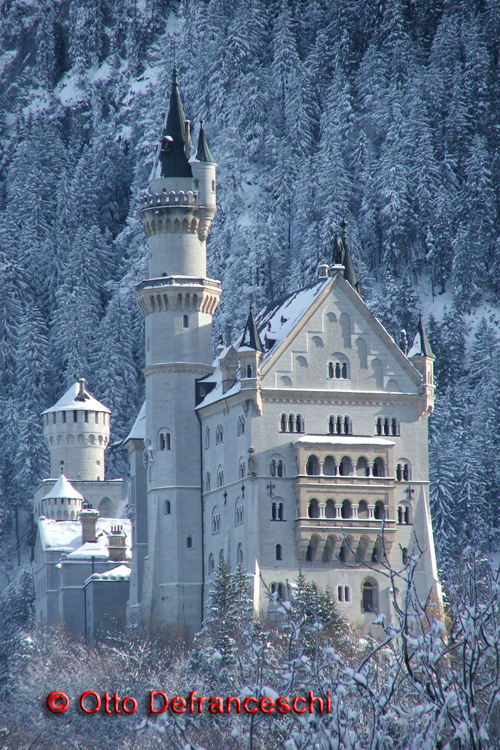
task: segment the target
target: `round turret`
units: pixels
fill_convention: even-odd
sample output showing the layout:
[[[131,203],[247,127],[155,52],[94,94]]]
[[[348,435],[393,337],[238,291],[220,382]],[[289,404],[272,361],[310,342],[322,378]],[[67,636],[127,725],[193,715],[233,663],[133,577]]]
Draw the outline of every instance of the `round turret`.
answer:
[[[71,479],[94,481],[104,480],[105,474],[104,451],[109,442],[110,428],[110,410],[95,399],[85,390],[85,378],[73,384],[55,405],[43,412],[43,423],[44,437],[50,453],[51,465],[51,477],[57,477],[63,473]]]
[[[79,512],[83,506],[84,498],[71,484],[62,473],[51,490],[39,501],[37,510],[38,515],[42,515],[46,518],[57,520],[76,520]]]

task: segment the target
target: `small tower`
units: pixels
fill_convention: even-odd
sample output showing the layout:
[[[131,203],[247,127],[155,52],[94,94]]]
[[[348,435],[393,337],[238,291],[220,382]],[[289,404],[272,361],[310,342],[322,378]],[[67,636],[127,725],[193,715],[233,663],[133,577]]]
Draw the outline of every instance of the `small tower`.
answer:
[[[63,474],[61,474],[52,489],[45,495],[42,498],[37,509],[38,515],[57,520],[75,520],[83,505],[84,499],[81,493],[76,490]]]
[[[50,453],[50,476],[56,478],[63,474],[73,480],[102,481],[105,477],[104,451],[109,442],[110,428],[110,410],[99,402],[86,390],[85,379],[81,378],[68,389],[55,405],[43,412],[43,429],[45,441]]]
[[[421,392],[423,399],[422,414],[431,414],[433,410],[435,398],[434,393],[433,365],[435,358],[423,324],[422,314],[420,314],[419,321],[416,334],[411,348],[407,355],[409,359],[422,376],[423,382],[421,388]]]
[[[108,549],[110,561],[117,562],[125,562],[127,559],[126,534],[123,530],[123,526],[112,526],[110,535],[108,533]]]
[[[260,388],[260,384],[259,369],[263,354],[263,349],[253,311],[252,304],[238,349],[238,353],[240,364],[240,372],[241,390],[248,390],[249,394],[248,401],[253,401],[259,415],[262,411],[262,404]]]

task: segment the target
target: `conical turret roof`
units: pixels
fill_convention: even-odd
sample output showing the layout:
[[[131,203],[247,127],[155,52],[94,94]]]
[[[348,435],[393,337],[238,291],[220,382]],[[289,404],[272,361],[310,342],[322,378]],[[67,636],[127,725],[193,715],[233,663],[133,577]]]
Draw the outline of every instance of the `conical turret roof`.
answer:
[[[161,176],[166,178],[173,177],[192,177],[191,167],[186,156],[185,145],[185,127],[186,117],[181,97],[177,74],[177,69],[174,65],[169,108],[165,129],[161,141],[160,155],[161,171]]]
[[[56,403],[56,404],[43,412],[45,414],[58,411],[69,410],[83,410],[111,413],[110,409],[99,402],[85,389],[85,380],[82,379],[74,383]]]
[[[65,476],[61,474],[54,486],[42,499],[50,499],[54,498],[59,499],[73,499],[84,500],[84,497],[76,490]]]
[[[263,352],[263,347],[260,338],[253,312],[253,307],[251,306],[239,347],[239,348],[246,347],[258,351]]]
[[[200,129],[199,133],[197,150],[196,155],[196,160],[202,162],[210,162],[215,163],[215,160],[209,146],[205,133],[203,126],[203,122],[201,119],[200,124]]]

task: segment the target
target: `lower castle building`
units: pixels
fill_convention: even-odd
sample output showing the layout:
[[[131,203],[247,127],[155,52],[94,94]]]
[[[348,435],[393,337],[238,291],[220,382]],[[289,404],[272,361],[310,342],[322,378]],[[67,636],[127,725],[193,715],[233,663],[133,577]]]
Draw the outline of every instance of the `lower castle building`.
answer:
[[[71,620],[64,603],[72,596],[83,614],[74,630],[93,637],[105,620],[107,606],[116,621],[125,619],[100,591],[127,580],[127,617],[130,625],[149,622],[196,631],[201,627],[213,572],[223,558],[233,570],[239,562],[247,569],[256,613],[268,611],[270,590],[288,599],[299,571],[322,588],[330,588],[345,618],[365,632],[375,632],[378,613],[393,618],[392,590],[383,568],[402,569],[415,548],[424,550],[416,572],[419,595],[440,598],[429,505],[428,420],[434,405],[433,354],[421,319],[410,350],[398,346],[363,301],[350,253],[345,220],[334,240],[331,262],[319,264],[317,281],[254,313],[251,307],[243,334],[233,342],[227,338],[213,361],[212,320],[222,291],[220,282],[207,277],[206,239],[216,210],[216,164],[201,124],[195,151],[174,69],[169,111],[147,190],[141,197],[141,210],[148,243],[149,277],[136,286],[137,301],[145,319],[145,403],[124,443],[130,455],[127,519],[110,522],[122,515],[120,483],[104,481],[104,451],[109,435],[109,412],[77,384],[45,416],[45,434],[51,454],[51,476],[67,475],[73,488],[46,479],[35,493],[34,506],[40,532],[37,551],[37,611],[49,622]],[[115,594],[124,607],[125,585]],[[85,537],[88,522],[93,524],[93,538]]]

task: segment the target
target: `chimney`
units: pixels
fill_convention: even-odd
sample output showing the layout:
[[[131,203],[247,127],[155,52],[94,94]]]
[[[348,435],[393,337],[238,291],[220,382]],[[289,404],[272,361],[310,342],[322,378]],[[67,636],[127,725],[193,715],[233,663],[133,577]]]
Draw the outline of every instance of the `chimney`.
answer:
[[[75,399],[77,401],[83,401],[87,400],[88,396],[85,389],[86,382],[85,378],[79,378],[78,381],[79,386],[79,390],[77,395]]]
[[[99,514],[98,510],[93,510],[91,506],[83,508],[79,513],[78,517],[82,526],[82,544],[89,542],[96,542],[96,525]]]
[[[115,526],[111,528],[111,532],[108,536],[108,546],[109,560],[113,562],[127,562],[126,535],[121,526]]]

